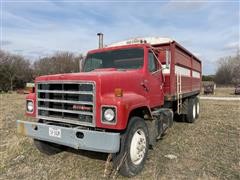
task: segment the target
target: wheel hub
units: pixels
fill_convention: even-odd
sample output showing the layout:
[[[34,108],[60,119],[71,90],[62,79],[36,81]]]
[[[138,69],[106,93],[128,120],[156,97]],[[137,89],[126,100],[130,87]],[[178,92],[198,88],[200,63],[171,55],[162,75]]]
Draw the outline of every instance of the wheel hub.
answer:
[[[136,165],[140,164],[143,159],[145,155],[146,149],[146,136],[143,130],[139,129],[134,133],[134,134],[132,138],[132,139],[130,147],[130,157],[132,162]]]
[[[196,115],[196,108],[194,103],[193,108],[193,113],[192,111],[193,115],[193,119],[195,119]]]
[[[200,109],[199,102],[197,104],[197,116],[199,113]]]

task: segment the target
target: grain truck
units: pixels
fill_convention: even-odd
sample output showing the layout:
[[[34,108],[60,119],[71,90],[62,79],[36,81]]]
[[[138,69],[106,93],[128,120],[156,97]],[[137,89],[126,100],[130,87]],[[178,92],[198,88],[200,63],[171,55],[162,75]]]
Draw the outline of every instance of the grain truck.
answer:
[[[17,129],[19,133],[32,137],[37,148],[41,152],[51,155],[61,152],[66,146],[72,148],[107,153],[111,154],[114,167],[120,166],[118,172],[124,176],[131,177],[137,175],[143,168],[148,152],[149,148],[154,148],[157,142],[173,124],[174,117],[182,117],[187,123],[193,123],[199,116],[199,101],[198,96],[200,92],[202,68],[200,60],[190,52],[173,39],[156,37],[149,37],[145,38],[135,38],[111,44],[103,47],[101,42],[99,48],[88,52],[85,59],[82,64],[81,72],[77,73],[60,74],[40,76],[35,79],[35,87],[32,92],[26,98],[26,115],[36,118],[36,122],[30,122],[17,120]]]

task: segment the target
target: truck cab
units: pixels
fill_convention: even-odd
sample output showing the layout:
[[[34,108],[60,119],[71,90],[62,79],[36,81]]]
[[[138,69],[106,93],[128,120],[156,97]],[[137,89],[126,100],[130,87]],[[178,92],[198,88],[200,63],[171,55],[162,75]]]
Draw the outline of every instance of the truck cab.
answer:
[[[119,171],[122,175],[130,177],[136,175],[141,171],[146,160],[148,149],[156,144],[156,140],[163,135],[167,128],[172,126],[174,113],[187,114],[189,120],[196,119],[199,113],[199,109],[196,98],[198,91],[188,90],[190,94],[178,96],[171,95],[171,74],[170,69],[174,69],[172,57],[174,56],[173,47],[173,42],[168,39],[161,43],[163,47],[157,47],[145,40],[138,41],[135,39],[130,41],[126,41],[111,45],[107,47],[89,51],[83,63],[81,72],[77,73],[49,75],[37,77],[35,80],[35,90],[26,97],[26,115],[31,116],[36,118],[37,122],[29,122],[18,120],[17,123],[18,132],[25,135],[32,137],[37,148],[42,152],[46,154],[54,154],[60,152],[63,146],[112,154],[114,167],[118,167]],[[192,104],[190,115],[188,115],[188,110],[182,108],[181,104]]]

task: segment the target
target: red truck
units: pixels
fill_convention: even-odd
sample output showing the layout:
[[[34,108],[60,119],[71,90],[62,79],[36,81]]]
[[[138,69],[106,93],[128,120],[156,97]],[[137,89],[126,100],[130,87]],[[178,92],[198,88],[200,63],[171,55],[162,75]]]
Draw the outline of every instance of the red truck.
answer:
[[[153,148],[159,138],[172,126],[175,115],[183,117],[186,122],[192,123],[199,117],[199,100],[197,96],[200,92],[201,76],[201,61],[186,49],[174,40],[167,38],[150,37],[152,38],[137,38],[115,43],[105,47],[89,51],[83,63],[81,72],[77,73],[48,75],[35,78],[35,88],[33,92],[26,97],[26,115],[31,116],[36,118],[38,122],[30,122],[17,120],[17,129],[19,133],[32,137],[37,148],[42,152],[49,155],[55,154],[62,151],[64,146],[79,149],[108,153],[112,154],[114,168],[121,164],[119,171],[122,175],[130,177],[134,176],[142,170],[146,159],[149,147]]]

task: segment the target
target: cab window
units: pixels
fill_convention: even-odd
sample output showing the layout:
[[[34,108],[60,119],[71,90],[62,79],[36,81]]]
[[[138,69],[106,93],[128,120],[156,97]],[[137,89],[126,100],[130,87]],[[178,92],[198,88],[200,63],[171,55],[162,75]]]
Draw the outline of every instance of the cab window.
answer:
[[[153,53],[150,51],[148,57],[148,68],[149,72],[154,72],[158,70],[158,62]]]

